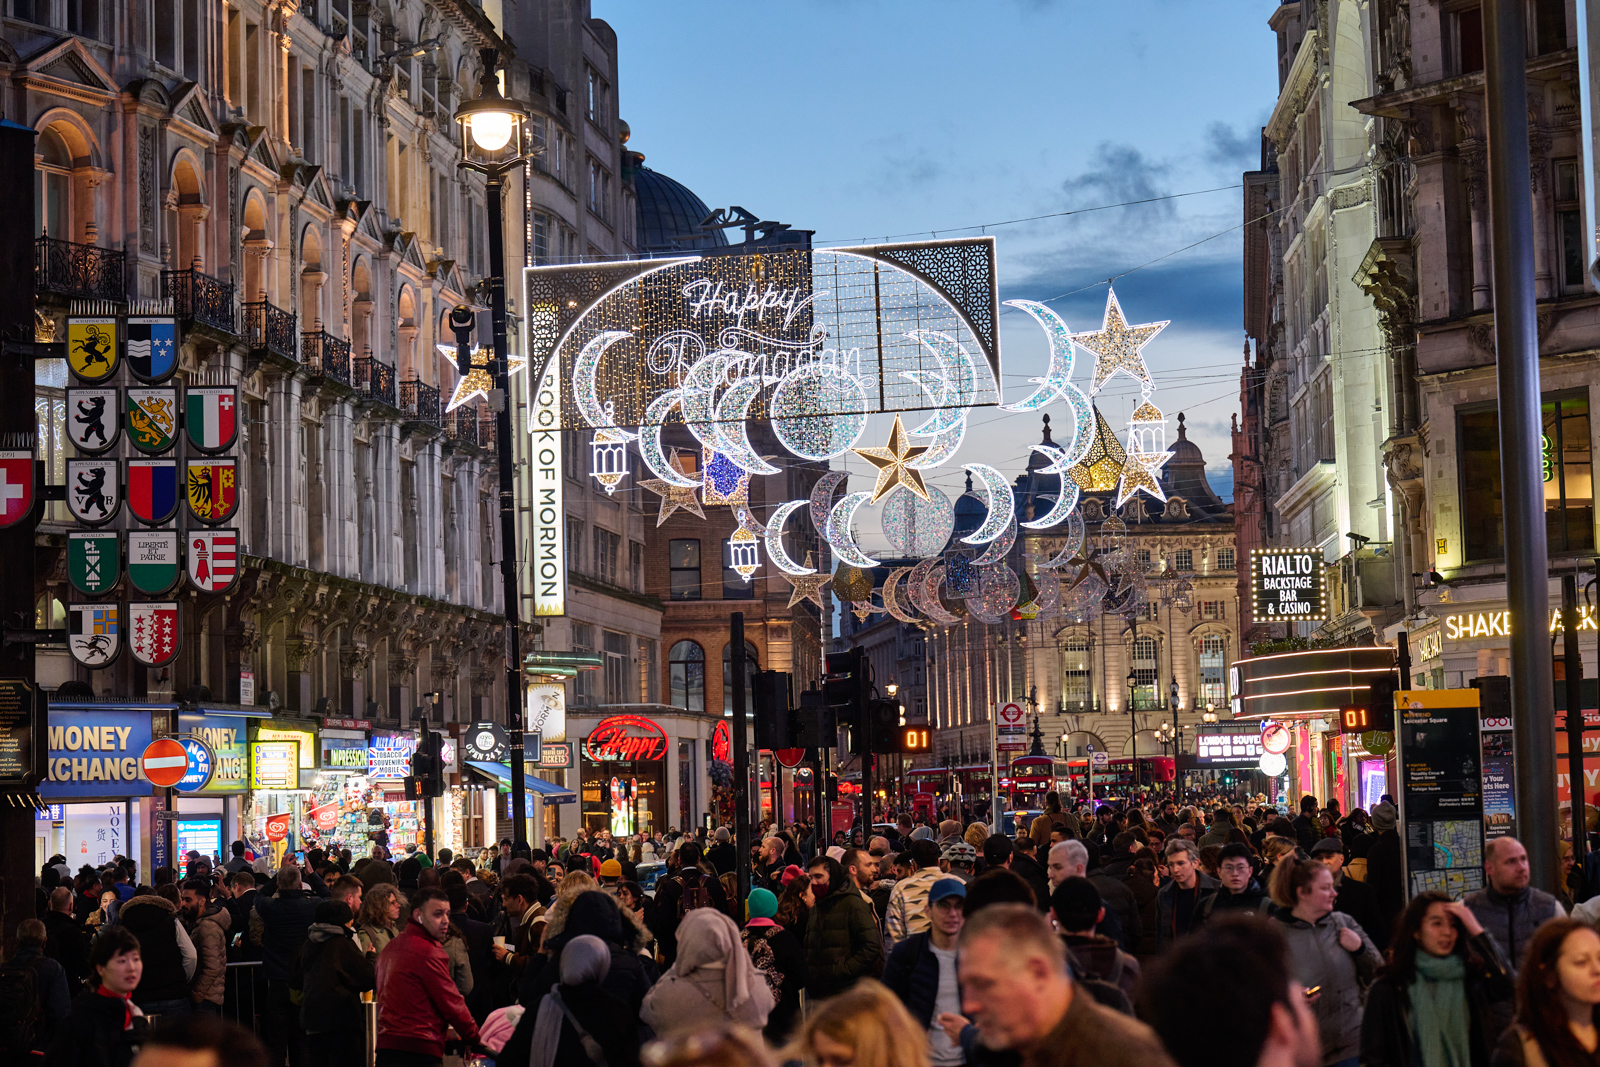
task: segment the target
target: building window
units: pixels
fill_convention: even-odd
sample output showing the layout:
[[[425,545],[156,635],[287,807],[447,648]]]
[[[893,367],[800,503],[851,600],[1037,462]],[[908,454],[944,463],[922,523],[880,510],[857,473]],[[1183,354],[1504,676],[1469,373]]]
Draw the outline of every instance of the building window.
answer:
[[[1542,403],[1542,464],[1548,549],[1551,554],[1587,551],[1594,547],[1594,510],[1588,401],[1585,395],[1546,398]],[[1461,410],[1458,414],[1460,469],[1465,555],[1467,561],[1498,559],[1504,556],[1498,416],[1495,406]]]
[[[701,576],[700,543],[699,539],[672,539],[669,544],[670,598],[674,600],[701,600]]]
[[[1201,618],[1209,620],[1221,620],[1226,618],[1226,601],[1202,601],[1201,606]]]
[[[1236,550],[1232,548],[1223,548],[1218,550],[1216,558],[1216,566],[1219,571],[1231,571],[1236,569]]]
[[[1556,224],[1559,246],[1560,287],[1565,291],[1581,291],[1585,286],[1586,272],[1582,211],[1580,201],[1578,161],[1574,160],[1559,160],[1554,162]]]
[[[637,641],[637,650],[639,669],[639,690],[641,702],[656,703],[660,700],[657,651],[657,641],[652,638],[639,637]]]
[[[735,600],[754,599],[754,581],[743,578],[732,566],[732,545],[724,539],[721,543],[722,559],[722,599]]]
[[[1152,552],[1148,549],[1137,549],[1137,555],[1138,563],[1141,570],[1148,572],[1152,570]]]
[[[1484,70],[1484,42],[1480,7],[1476,5],[1459,11],[1456,16],[1456,43],[1457,73],[1462,75]]]
[[[745,641],[745,701],[747,716],[753,709],[751,695],[754,689],[756,677],[760,670],[757,649],[751,642]],[[731,643],[724,646],[723,655],[723,710],[725,715],[731,715],[733,683],[731,647]]]
[[[589,163],[588,208],[603,220],[609,220],[610,185],[611,177],[608,171],[596,160],[591,157]]]
[[[1152,710],[1164,706],[1158,699],[1158,687],[1159,679],[1157,658],[1159,645],[1155,637],[1141,636],[1133,641],[1131,649],[1132,700],[1134,710]]]
[[[1193,570],[1193,549],[1179,549],[1174,552],[1173,559],[1173,569],[1179,572],[1189,572]]]
[[[551,221],[549,216],[542,213],[534,213],[531,217],[531,236],[533,261],[535,265],[547,265],[550,260],[550,239]]]
[[[587,78],[587,119],[602,129],[606,129],[609,112],[609,85],[593,68],[586,68]]]
[[[35,216],[37,231],[36,235],[47,234],[51,237],[69,240],[74,236],[71,227],[71,184],[72,156],[64,138],[51,126],[41,132],[37,139],[37,160],[35,174]]]
[[[1065,712],[1070,714],[1087,711],[1089,707],[1091,687],[1091,661],[1089,643],[1084,639],[1068,639],[1062,649],[1062,700]]]
[[[629,541],[629,568],[630,588],[636,592],[644,592],[644,544],[636,541]]]
[[[628,635],[608,630],[603,631],[605,703],[612,704],[628,703]]]
[[[588,705],[594,703],[594,672],[590,670],[578,670],[574,678],[573,692],[575,705]],[[571,627],[573,653],[594,653],[593,636],[593,628],[590,624],[573,622]]]
[[[565,521],[567,526],[566,535],[567,564],[569,570],[582,573],[583,569],[582,551],[584,523],[580,519],[569,518]]]
[[[595,526],[592,531],[593,537],[593,573],[595,577],[612,585],[618,585],[618,572],[620,545],[621,540],[620,535]]]
[[[1224,677],[1226,639],[1218,634],[1203,637],[1199,656],[1200,676],[1200,688],[1199,699],[1202,706],[1211,705],[1219,707],[1226,703],[1226,691]]]
[[[689,711],[700,712],[705,711],[704,676],[704,651],[698,643],[685,640],[672,645],[669,655],[669,683],[671,704]]]

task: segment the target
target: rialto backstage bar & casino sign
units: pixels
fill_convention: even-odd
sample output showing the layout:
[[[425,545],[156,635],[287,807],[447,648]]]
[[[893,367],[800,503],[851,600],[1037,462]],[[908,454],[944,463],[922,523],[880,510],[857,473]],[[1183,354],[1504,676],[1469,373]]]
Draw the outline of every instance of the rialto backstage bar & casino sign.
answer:
[[[1323,556],[1321,550],[1306,548],[1270,548],[1252,550],[1250,568],[1253,619],[1257,622],[1291,622],[1322,621],[1327,618],[1327,589]]]

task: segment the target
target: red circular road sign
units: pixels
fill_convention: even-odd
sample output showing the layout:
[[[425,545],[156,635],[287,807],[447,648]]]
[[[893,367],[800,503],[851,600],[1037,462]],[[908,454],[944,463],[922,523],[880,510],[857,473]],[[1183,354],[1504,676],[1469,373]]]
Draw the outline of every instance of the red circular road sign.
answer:
[[[1024,722],[1024,713],[1021,705],[1013,702],[1008,702],[1000,706],[998,713],[998,719],[1001,724],[1014,725]]]
[[[148,780],[157,787],[172,787],[184,778],[187,772],[189,757],[183,745],[177,740],[165,738],[152,741],[144,751],[140,759],[140,769]]]
[[[781,766],[792,769],[798,767],[805,755],[805,748],[784,748],[775,750],[775,756]]]

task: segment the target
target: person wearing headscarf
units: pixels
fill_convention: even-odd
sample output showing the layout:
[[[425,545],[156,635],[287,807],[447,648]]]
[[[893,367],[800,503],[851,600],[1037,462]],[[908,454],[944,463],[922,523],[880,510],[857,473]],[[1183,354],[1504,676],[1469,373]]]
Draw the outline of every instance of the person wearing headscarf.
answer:
[[[772,992],[754,966],[741,941],[740,931],[727,916],[709,907],[689,911],[678,928],[678,953],[670,970],[656,983],[644,1000],[640,1018],[663,1038],[678,1031],[725,1022],[758,1030],[764,1028],[775,1003]]]
[[[496,1058],[497,1063],[535,1067],[596,1067],[602,1060],[605,1067],[638,1067],[640,1046],[637,1025],[624,1025],[636,1017],[627,1005],[604,990],[603,985],[612,964],[612,952],[604,941],[589,934],[573,937],[559,951],[559,983],[525,1012]]]

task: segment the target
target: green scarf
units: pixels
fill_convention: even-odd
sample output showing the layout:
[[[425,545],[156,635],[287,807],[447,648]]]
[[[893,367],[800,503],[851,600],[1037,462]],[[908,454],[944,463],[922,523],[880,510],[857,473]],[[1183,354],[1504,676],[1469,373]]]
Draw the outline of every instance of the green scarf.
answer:
[[[1415,957],[1416,975],[1409,989],[1418,1062],[1423,1067],[1471,1067],[1470,1019],[1466,995],[1464,958],[1454,954],[1439,959],[1419,950]]]

